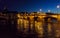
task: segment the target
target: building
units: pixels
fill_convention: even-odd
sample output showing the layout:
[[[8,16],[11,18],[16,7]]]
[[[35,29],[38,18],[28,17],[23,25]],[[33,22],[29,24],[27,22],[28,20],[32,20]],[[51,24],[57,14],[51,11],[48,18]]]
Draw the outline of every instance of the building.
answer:
[[[16,30],[17,20],[17,15],[16,17],[17,11],[13,11],[3,10],[4,11],[0,11],[0,21],[1,31],[3,28],[3,32],[4,30],[8,31],[11,31],[12,32]]]

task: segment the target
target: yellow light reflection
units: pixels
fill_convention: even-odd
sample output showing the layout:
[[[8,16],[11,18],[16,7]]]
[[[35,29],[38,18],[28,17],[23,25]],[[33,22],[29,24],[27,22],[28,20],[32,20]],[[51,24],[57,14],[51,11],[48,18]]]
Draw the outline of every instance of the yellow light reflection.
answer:
[[[34,19],[34,16],[30,15],[31,16],[27,15],[29,16],[24,15],[26,16],[22,16],[19,14],[16,16],[18,17],[17,24],[18,22],[17,29],[22,30],[24,27],[24,32],[28,32],[27,31],[29,27],[29,23],[30,24],[30,28],[32,31],[33,27],[34,24],[35,27],[35,29],[38,34],[38,36],[41,36],[42,38],[43,34],[43,29],[44,31],[43,27],[45,20],[44,22],[44,17],[45,19],[46,15],[43,16],[43,15],[38,16],[38,20],[37,18],[38,21],[34,21],[33,17]],[[51,34],[52,28],[51,28],[53,25],[56,32],[55,36],[56,34],[56,37],[59,37],[60,35],[60,22],[58,23],[58,22],[53,24],[54,23],[48,23],[48,36],[50,32]],[[59,19],[60,21],[60,15],[58,15],[58,18],[57,17],[57,15],[53,15],[51,16],[57,18],[59,22]],[[48,22],[51,22],[51,19],[49,17]],[[27,17],[31,18],[28,20]],[[26,19],[23,19],[24,18]],[[36,23],[34,23],[34,22],[35,22]],[[58,31],[58,29],[59,29],[59,30]]]

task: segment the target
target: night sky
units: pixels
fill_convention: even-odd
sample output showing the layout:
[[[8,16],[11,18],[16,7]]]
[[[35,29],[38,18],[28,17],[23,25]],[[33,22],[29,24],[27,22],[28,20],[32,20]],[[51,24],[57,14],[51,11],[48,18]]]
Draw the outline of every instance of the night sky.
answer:
[[[55,6],[60,5],[60,0],[0,0],[0,9],[4,10],[3,9],[5,5],[8,9],[8,10],[13,11],[26,12],[24,11],[29,12],[36,12],[40,10],[38,9],[42,9],[43,12],[47,12],[47,10],[51,10],[51,12],[57,12],[57,7]],[[59,9],[60,11],[60,8]]]

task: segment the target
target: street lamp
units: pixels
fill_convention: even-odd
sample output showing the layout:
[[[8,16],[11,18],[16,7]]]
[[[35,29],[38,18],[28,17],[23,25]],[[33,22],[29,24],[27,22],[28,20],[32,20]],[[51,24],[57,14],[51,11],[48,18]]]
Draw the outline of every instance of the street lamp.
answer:
[[[51,10],[48,10],[48,12],[51,12]]]
[[[57,12],[58,14],[58,10],[60,7],[58,4],[57,6]]]
[[[42,11],[42,9],[38,9],[40,10],[36,13],[41,13]]]
[[[57,6],[58,9],[60,6],[58,5]]]
[[[40,9],[40,12],[42,12],[42,9]]]

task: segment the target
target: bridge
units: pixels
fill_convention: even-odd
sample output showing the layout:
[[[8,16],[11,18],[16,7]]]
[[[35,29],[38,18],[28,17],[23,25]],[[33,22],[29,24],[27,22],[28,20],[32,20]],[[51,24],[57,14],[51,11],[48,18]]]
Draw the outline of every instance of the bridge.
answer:
[[[24,33],[28,33],[27,30],[31,30],[31,33],[33,31],[33,27],[36,31],[37,32],[39,37],[43,37],[43,34],[44,33],[43,30],[49,29],[47,30],[48,31],[48,34],[50,36],[49,34],[50,34],[50,32],[52,31],[51,36],[55,33],[56,37],[60,37],[60,14],[51,14],[51,15],[47,15],[47,14],[38,14],[38,13],[37,14],[33,14],[33,13],[32,14],[20,14],[19,12],[18,14],[15,15],[16,17],[14,17],[12,16],[13,19],[16,19],[17,22],[16,23],[17,23],[17,30],[18,30],[18,32],[20,32],[23,31]],[[6,14],[0,14],[0,18],[6,19],[8,21],[8,19],[11,19],[9,18],[9,14],[6,15]],[[48,28],[45,28],[45,26],[43,26],[47,24],[47,26]],[[55,20],[57,20],[55,21]],[[53,33],[53,32],[55,32]],[[13,15],[13,14],[12,15]],[[45,29],[44,28],[45,28]],[[58,33],[57,33],[58,32]]]
[[[33,15],[35,14],[28,14],[30,15],[26,14],[22,15],[21,14],[17,14],[17,17],[22,18],[24,17],[26,20],[28,16],[30,19],[31,20],[33,20],[34,17],[39,17],[37,18],[43,19],[44,17],[48,17],[47,16],[46,14],[39,14]],[[48,15],[49,16],[57,19],[58,20],[60,20],[60,14],[54,14],[52,15]]]
[[[41,19],[42,19],[47,16],[47,14],[37,14],[39,13],[35,14],[31,13],[33,14],[26,14],[22,15],[19,13],[15,15],[19,18],[22,18],[24,17],[26,20],[28,16],[29,17],[31,21],[34,17],[37,17]],[[9,18],[9,14],[4,14],[0,13],[0,18],[3,18],[8,19]],[[55,18],[59,20],[60,20],[60,14],[51,14],[53,15],[48,15],[50,16]],[[20,17],[20,16],[21,16],[22,17]]]
[[[39,37],[43,37],[43,33],[46,33],[46,32],[43,32],[45,30],[46,31],[47,28],[48,34],[50,38],[52,38],[52,36],[54,37],[54,36],[59,37],[60,36],[60,30],[59,29],[60,29],[60,24],[59,24],[60,22],[59,22],[60,21],[60,14],[47,15],[47,14],[23,14],[22,16],[21,14],[17,14],[18,20],[17,20],[17,23],[18,23],[17,29],[18,28],[18,31],[20,32],[19,30],[25,29],[25,30],[23,30],[24,31],[24,33],[28,33],[27,30],[30,28],[31,32],[34,27],[36,31],[37,32]],[[47,24],[47,26],[43,26]],[[59,34],[57,34],[57,31]],[[51,34],[51,37],[50,34]],[[52,35],[55,34],[55,35]],[[44,28],[46,28],[44,29]],[[52,33],[51,32],[52,32]],[[57,34],[57,35],[56,34]]]

